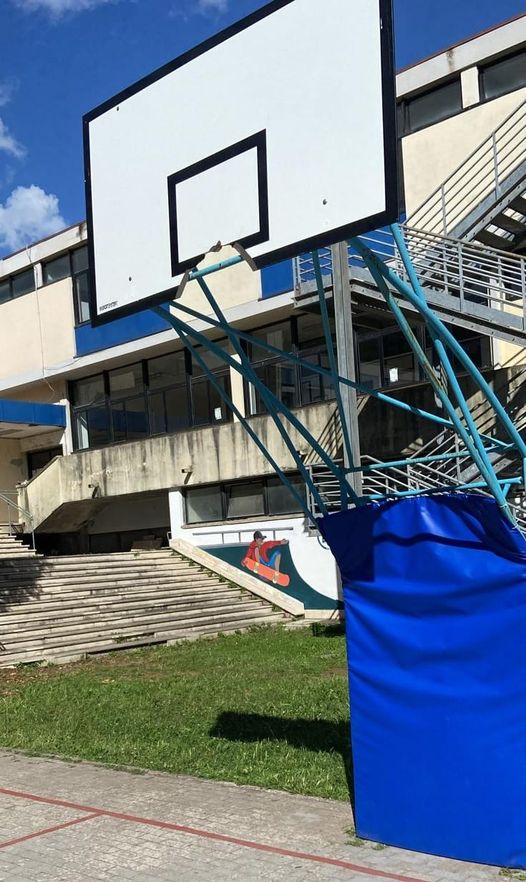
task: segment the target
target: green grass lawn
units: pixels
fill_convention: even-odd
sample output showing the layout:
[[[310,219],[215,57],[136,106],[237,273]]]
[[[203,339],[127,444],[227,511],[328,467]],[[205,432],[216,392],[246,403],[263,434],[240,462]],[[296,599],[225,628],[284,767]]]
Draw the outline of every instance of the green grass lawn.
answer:
[[[344,638],[339,630],[317,626],[298,630],[260,629],[248,633],[139,651],[115,653],[64,667],[21,667],[15,670],[0,670],[0,746],[38,753],[187,774],[338,799],[348,799],[348,706]]]

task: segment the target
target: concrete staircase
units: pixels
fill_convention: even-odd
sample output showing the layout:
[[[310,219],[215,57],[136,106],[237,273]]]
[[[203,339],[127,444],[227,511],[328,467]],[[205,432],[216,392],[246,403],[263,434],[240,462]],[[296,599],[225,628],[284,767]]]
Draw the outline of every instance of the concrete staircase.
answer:
[[[88,655],[240,630],[257,625],[277,624],[286,620],[285,613],[275,610],[271,603],[249,593],[170,549],[151,552],[134,552],[105,555],[45,558],[15,555],[0,557],[0,667],[41,660],[60,661],[77,659]]]
[[[0,562],[9,559],[14,559],[18,560],[26,558],[36,558],[36,554],[34,550],[27,545],[23,544],[22,541],[12,534],[11,529],[9,524],[0,524]]]

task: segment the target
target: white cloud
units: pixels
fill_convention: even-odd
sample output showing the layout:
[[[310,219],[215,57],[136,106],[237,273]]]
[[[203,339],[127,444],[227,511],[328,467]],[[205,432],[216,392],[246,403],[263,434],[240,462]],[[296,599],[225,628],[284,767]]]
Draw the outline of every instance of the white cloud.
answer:
[[[115,0],[12,0],[17,7],[27,11],[43,11],[49,13],[53,18],[58,18],[67,13],[74,13],[92,9],[108,3],[115,2]]]
[[[46,193],[43,189],[35,185],[27,187],[20,186],[14,189],[3,205],[0,203],[0,246],[11,251],[16,251],[63,228],[66,224],[60,213],[58,199],[55,195]]]
[[[18,85],[17,81],[14,77],[10,77],[0,81],[0,107],[7,105],[11,100],[14,93]]]
[[[25,148],[10,133],[7,127],[0,117],[0,150],[18,159],[24,158],[26,152]]]

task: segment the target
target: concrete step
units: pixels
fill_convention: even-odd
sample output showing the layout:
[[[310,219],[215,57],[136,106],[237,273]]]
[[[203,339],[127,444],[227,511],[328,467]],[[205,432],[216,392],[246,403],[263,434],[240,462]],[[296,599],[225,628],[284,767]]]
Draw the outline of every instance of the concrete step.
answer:
[[[0,613],[0,638],[9,624],[19,622],[30,627],[33,622],[64,619],[69,616],[78,618],[80,614],[85,617],[117,613],[123,611],[147,608],[151,609],[168,606],[176,608],[188,603],[198,603],[202,605],[237,596],[242,597],[248,596],[239,589],[228,588],[223,590],[175,593],[171,591],[156,593],[146,593],[132,599],[121,597],[112,597],[105,599],[92,598],[63,602],[45,602],[31,601],[22,605],[14,605]]]
[[[175,584],[167,583],[160,583],[151,587],[147,585],[139,586],[134,590],[120,590],[108,589],[88,590],[81,592],[69,592],[66,597],[59,592],[53,593],[46,596],[36,595],[32,597],[22,594],[18,595],[19,599],[10,599],[0,604],[0,628],[3,617],[13,614],[30,615],[32,610],[47,610],[57,608],[87,608],[91,605],[98,606],[105,606],[109,604],[119,604],[127,602],[139,602],[170,597],[181,599],[185,597],[212,597],[219,593],[240,589],[225,583],[215,584],[207,583],[197,588],[190,586],[179,587]]]
[[[66,594],[82,590],[104,590],[110,588],[125,590],[129,587],[132,591],[135,586],[148,583],[153,585],[160,584],[195,585],[206,584],[211,581],[215,584],[221,584],[220,578],[216,576],[210,576],[206,573],[197,573],[192,576],[179,576],[175,574],[153,573],[149,575],[144,574],[136,577],[132,572],[125,577],[100,579],[96,576],[90,576],[73,580],[59,579],[45,579],[24,582],[15,580],[10,586],[0,585],[0,599],[7,596],[11,596],[12,591],[30,592],[46,595],[58,592]]]
[[[4,561],[0,566],[0,580],[11,577],[13,573],[54,573],[74,576],[87,572],[97,572],[102,574],[116,572],[124,572],[159,569],[170,569],[175,572],[193,572],[202,568],[175,559],[165,558],[153,562],[131,561],[97,562],[89,558],[83,563],[72,565],[50,564],[45,558],[39,559],[25,559],[23,563]]]
[[[190,621],[195,618],[205,617],[209,620],[241,611],[252,612],[257,608],[262,615],[266,608],[264,603],[241,597],[210,601],[205,607],[200,603],[188,603],[172,607],[168,604],[160,609],[152,609],[146,606],[139,610],[114,612],[93,616],[79,615],[65,619],[60,617],[52,620],[2,625],[0,632],[0,643],[12,647],[16,644],[36,640],[57,639],[63,636],[110,633],[117,632],[129,628],[142,630],[160,624]]]
[[[6,653],[17,651],[56,649],[73,645],[80,647],[86,644],[92,645],[99,642],[109,642],[120,643],[123,638],[147,635],[151,636],[169,633],[174,630],[185,630],[194,627],[214,625],[220,630],[223,623],[234,623],[238,620],[249,620],[253,618],[266,618],[259,607],[248,610],[244,605],[242,609],[234,608],[210,614],[202,610],[179,618],[158,616],[154,619],[119,625],[105,624],[101,627],[97,626],[95,633],[92,628],[84,631],[70,631],[64,634],[60,631],[52,635],[35,638],[28,634],[26,638],[11,637],[9,640],[3,641]],[[1,660],[4,653],[0,653]]]
[[[169,548],[154,551],[118,552],[99,554],[75,555],[45,556],[44,560],[53,564],[60,563],[73,563],[78,565],[82,565],[89,561],[110,562],[120,560],[126,561],[149,560],[158,560],[164,558],[181,560],[189,564],[183,557],[173,550]]]
[[[272,613],[268,615],[229,622],[225,622],[219,629],[216,624],[206,625],[199,625],[191,628],[175,629],[151,636],[139,636],[118,642],[84,644],[81,648],[76,644],[53,649],[48,648],[42,652],[31,650],[19,652],[0,654],[0,667],[11,667],[15,665],[38,661],[61,662],[67,661],[71,662],[88,656],[123,650],[127,650],[162,644],[170,644],[223,634],[230,634],[244,631],[253,627],[277,625],[285,621],[280,613]]]

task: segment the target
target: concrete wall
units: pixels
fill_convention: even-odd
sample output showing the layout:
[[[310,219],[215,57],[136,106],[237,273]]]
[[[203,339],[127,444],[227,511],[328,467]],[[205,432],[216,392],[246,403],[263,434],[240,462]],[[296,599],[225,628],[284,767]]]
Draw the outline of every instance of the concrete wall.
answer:
[[[26,458],[21,449],[21,444],[19,440],[0,438],[0,491],[5,493],[16,494],[16,485],[27,478]],[[8,505],[2,500],[0,500],[0,523],[5,523],[9,521]],[[18,521],[18,515],[11,509],[11,518]],[[12,495],[13,501],[17,502],[16,495]]]
[[[20,504],[32,512],[36,525],[49,532],[74,530],[88,518],[92,507],[98,507],[101,499],[187,486],[225,481],[273,473],[271,467],[238,422],[215,426],[77,453],[56,460],[22,489]],[[295,463],[269,417],[263,416],[251,419],[251,424],[258,436],[280,466],[285,469],[295,469]],[[321,436],[332,418],[334,403],[328,403],[300,409],[297,415],[315,437]],[[296,449],[306,451],[307,444],[296,431],[290,428],[290,437]],[[70,503],[82,503],[72,524],[72,513],[65,508]]]
[[[0,371],[0,381],[11,378],[15,386],[17,378],[54,371],[72,364],[75,353],[72,286],[71,279],[66,279],[0,305],[0,349],[2,356]]]

